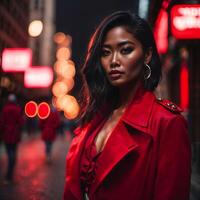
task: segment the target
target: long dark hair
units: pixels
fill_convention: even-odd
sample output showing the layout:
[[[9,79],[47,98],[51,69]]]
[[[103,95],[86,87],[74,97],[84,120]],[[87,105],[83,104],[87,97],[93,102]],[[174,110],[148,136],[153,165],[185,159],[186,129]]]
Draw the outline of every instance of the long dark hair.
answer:
[[[81,108],[80,118],[83,123],[91,120],[95,114],[97,112],[101,109],[103,105],[108,104],[114,108],[119,98],[118,89],[110,84],[108,80],[100,62],[101,46],[103,42],[108,31],[114,27],[121,26],[125,27],[126,31],[132,33],[137,40],[141,43],[145,53],[150,47],[152,50],[152,57],[149,65],[151,68],[151,77],[147,80],[143,80],[145,90],[153,91],[157,86],[161,76],[161,64],[158,53],[156,47],[154,37],[150,27],[146,21],[137,15],[132,13],[128,11],[118,11],[105,18],[100,24],[93,35],[90,41],[86,58],[85,62],[82,69],[83,81],[83,86],[81,92],[80,98]]]

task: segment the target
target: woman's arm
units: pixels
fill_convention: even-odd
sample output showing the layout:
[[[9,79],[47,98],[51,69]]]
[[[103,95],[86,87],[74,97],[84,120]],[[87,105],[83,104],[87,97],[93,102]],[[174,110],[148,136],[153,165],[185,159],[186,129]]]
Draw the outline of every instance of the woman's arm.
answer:
[[[187,128],[187,124],[184,118],[180,115],[175,115],[174,117],[166,122],[162,128],[162,133],[160,142],[160,146],[158,154],[158,164],[156,180],[154,200],[189,200],[190,186],[191,164],[191,147]]]

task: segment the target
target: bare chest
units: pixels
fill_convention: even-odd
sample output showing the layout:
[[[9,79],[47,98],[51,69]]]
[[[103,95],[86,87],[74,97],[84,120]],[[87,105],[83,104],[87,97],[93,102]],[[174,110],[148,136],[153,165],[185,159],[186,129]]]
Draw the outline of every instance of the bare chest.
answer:
[[[105,123],[102,128],[97,135],[95,139],[95,141],[97,152],[101,152],[105,146],[105,145],[107,142],[111,134],[119,121],[122,114],[120,111],[120,113],[114,112],[108,119]]]

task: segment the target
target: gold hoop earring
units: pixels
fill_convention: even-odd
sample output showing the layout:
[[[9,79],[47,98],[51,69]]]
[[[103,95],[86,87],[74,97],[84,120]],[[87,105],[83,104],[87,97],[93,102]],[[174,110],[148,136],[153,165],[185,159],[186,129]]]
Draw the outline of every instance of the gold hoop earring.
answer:
[[[147,72],[148,70],[147,74],[145,71],[144,78],[145,80],[149,79],[151,75],[151,69],[149,65],[145,63],[146,68],[147,66]]]

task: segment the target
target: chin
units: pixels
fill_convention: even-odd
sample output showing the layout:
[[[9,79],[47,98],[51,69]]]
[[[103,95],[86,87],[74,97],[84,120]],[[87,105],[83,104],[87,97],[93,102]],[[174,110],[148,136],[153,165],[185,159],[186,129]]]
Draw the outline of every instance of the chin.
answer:
[[[111,80],[109,81],[112,86],[120,88],[124,88],[128,87],[132,85],[132,86],[137,85],[138,82],[139,84],[140,80],[139,79],[127,80],[117,79],[119,80]]]
[[[110,84],[115,87],[121,87],[126,85],[128,83],[121,80],[116,80],[114,81],[110,81]]]

